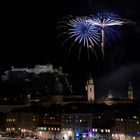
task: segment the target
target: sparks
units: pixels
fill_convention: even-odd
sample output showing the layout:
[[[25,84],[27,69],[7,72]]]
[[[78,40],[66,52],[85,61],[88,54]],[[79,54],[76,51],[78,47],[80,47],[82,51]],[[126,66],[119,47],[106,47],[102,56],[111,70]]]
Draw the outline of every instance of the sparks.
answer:
[[[86,47],[87,48],[88,58],[89,60],[89,50],[91,50],[95,53],[94,47],[95,45],[99,45],[101,40],[100,38],[100,34],[96,27],[91,23],[86,21],[85,19],[87,18],[84,17],[75,17],[77,18],[72,18],[67,21],[68,22],[64,22],[63,21],[64,25],[61,25],[60,28],[64,27],[65,29],[67,26],[67,31],[66,31],[59,35],[59,36],[64,35],[68,35],[68,36],[64,42],[63,43],[63,44],[72,39],[74,39],[74,42],[78,42],[82,47]],[[79,56],[81,52],[81,47],[79,47]],[[69,51],[70,52],[72,47],[74,43],[73,42],[70,48]]]
[[[112,32],[116,32],[115,31],[113,28],[113,26],[122,26],[125,22],[124,20],[120,18],[117,14],[105,12],[101,13],[97,13],[96,15],[89,16],[89,19],[86,20],[87,22],[92,24],[94,26],[98,26],[100,28],[101,32],[101,37],[102,39],[101,44],[101,48],[103,56],[104,56],[104,51],[105,37],[105,33],[108,33],[108,31]]]

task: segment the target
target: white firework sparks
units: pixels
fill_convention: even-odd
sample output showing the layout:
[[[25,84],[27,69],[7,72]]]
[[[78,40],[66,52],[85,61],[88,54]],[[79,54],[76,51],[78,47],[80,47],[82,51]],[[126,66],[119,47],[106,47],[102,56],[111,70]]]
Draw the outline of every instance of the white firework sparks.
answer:
[[[68,41],[72,39],[74,40],[74,41],[70,47],[69,50],[70,53],[71,49],[76,42],[78,42],[80,46],[79,49],[79,57],[81,52],[81,48],[82,47],[86,47],[87,48],[88,56],[89,59],[89,49],[93,51],[95,53],[96,53],[94,49],[95,44],[96,45],[99,45],[101,40],[100,38],[100,34],[95,26],[91,23],[86,21],[85,18],[81,17],[75,17],[77,18],[73,18],[69,19],[66,23],[66,21],[62,22],[60,22],[64,24],[58,27],[59,28],[63,28],[68,29],[61,34],[58,36],[64,36],[68,35],[68,37],[64,40],[63,45]]]

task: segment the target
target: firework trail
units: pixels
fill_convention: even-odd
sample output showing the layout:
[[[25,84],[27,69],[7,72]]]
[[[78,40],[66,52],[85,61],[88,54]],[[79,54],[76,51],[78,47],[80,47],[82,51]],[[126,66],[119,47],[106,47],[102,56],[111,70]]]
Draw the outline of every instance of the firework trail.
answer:
[[[115,26],[121,26],[125,23],[128,22],[120,18],[117,14],[105,12],[102,13],[98,13],[95,15],[89,16],[89,19],[85,20],[90,23],[94,26],[98,26],[99,29],[100,27],[101,33],[101,40],[102,38],[101,44],[101,48],[103,56],[104,56],[104,50],[105,36],[105,32],[109,33],[107,34],[112,34],[113,32],[117,34],[116,31],[117,30],[112,27]]]

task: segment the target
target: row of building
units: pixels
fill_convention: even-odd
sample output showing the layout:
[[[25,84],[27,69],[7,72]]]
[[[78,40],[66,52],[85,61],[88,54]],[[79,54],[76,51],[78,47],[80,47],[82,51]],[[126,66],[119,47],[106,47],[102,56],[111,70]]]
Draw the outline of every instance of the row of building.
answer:
[[[63,139],[68,140],[72,139],[73,140],[80,139],[85,140],[89,139],[90,140],[96,139],[113,140],[127,140],[140,139],[140,105],[135,103],[130,104],[116,104],[111,106],[103,104],[89,103],[70,103],[63,105],[53,104],[48,107],[40,106],[31,106],[13,110],[2,115],[1,116],[0,127],[2,132],[4,132],[3,136],[24,137],[35,137],[56,139],[61,140]]]

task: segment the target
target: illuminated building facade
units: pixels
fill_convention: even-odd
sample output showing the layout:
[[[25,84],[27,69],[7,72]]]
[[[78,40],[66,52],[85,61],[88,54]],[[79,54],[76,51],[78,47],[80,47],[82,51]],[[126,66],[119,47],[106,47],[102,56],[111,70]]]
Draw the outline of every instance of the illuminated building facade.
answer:
[[[95,100],[95,96],[94,85],[92,77],[90,76],[86,83],[86,90],[87,94],[88,98],[87,96],[88,100],[89,101],[94,101]]]
[[[11,132],[23,133],[28,132],[34,130],[34,114],[32,113],[28,113],[22,112],[12,113],[13,112],[9,113],[6,115],[6,123],[5,121],[6,132],[12,133]]]
[[[123,118],[115,118],[114,122],[115,120],[115,122],[114,126],[111,128],[112,134],[119,134],[123,136],[125,133],[125,122]]]
[[[85,136],[91,133],[92,133],[92,114],[76,113],[69,113],[67,114],[62,114],[61,117],[61,130],[64,138],[67,137],[67,138],[70,137],[68,138],[72,137],[73,139],[77,137],[79,137],[83,135]]]

